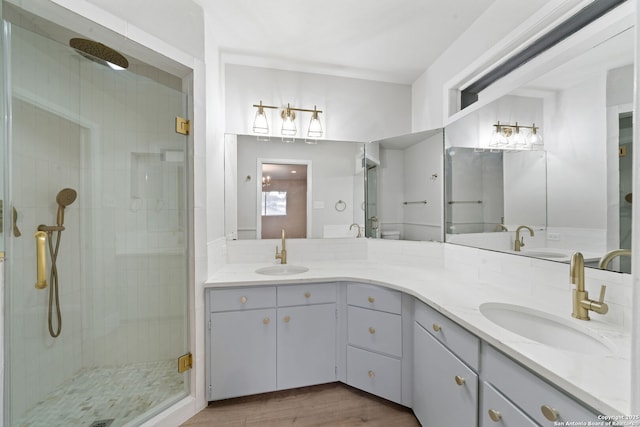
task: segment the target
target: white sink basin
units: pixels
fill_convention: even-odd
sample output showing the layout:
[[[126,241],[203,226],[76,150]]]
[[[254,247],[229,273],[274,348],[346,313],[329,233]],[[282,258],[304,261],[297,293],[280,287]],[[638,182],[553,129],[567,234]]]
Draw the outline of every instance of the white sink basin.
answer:
[[[570,255],[564,252],[550,250],[540,249],[534,249],[530,250],[521,250],[521,254],[529,256],[542,258],[553,259],[566,259],[570,258]]]
[[[309,270],[307,267],[285,264],[280,264],[272,266],[257,269],[255,272],[259,274],[269,275],[276,276],[293,275],[303,273]]]
[[[594,355],[608,355],[615,351],[613,344],[609,342],[607,338],[601,336],[586,326],[576,324],[576,322],[585,322],[572,319],[568,313],[566,319],[523,306],[500,303],[485,303],[480,306],[480,312],[489,320],[501,327],[519,335],[545,345],[563,350]]]

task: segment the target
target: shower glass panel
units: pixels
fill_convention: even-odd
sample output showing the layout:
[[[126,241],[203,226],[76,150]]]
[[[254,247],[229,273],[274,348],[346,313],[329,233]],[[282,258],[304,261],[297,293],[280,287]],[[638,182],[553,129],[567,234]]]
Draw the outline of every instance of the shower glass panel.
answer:
[[[54,425],[58,426],[123,425],[136,425],[186,396],[189,389],[188,373],[177,373],[177,358],[188,352],[187,283],[187,174],[186,137],[175,133],[175,116],[187,116],[187,103],[180,79],[134,60],[127,71],[115,71],[81,56],[53,34],[65,33],[51,24],[44,37],[39,31],[6,22],[4,45],[10,52],[5,77],[8,83],[9,123],[7,190],[4,210],[16,208],[15,224],[22,234],[13,233],[13,221],[5,226],[6,257],[5,303],[5,425],[16,426]],[[36,230],[46,230],[46,289],[36,289]],[[59,289],[60,333],[55,339],[49,331],[49,316],[56,331],[58,324],[52,269],[54,265]],[[59,248],[50,238],[60,233]]]

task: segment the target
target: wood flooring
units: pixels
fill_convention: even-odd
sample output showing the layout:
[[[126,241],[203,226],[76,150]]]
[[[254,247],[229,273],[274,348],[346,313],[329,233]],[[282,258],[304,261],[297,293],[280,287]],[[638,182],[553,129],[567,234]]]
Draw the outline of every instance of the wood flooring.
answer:
[[[342,426],[419,427],[420,425],[410,409],[382,399],[340,383],[331,383],[322,385],[225,400],[214,402],[183,424],[184,427],[252,426],[269,427],[292,426]]]

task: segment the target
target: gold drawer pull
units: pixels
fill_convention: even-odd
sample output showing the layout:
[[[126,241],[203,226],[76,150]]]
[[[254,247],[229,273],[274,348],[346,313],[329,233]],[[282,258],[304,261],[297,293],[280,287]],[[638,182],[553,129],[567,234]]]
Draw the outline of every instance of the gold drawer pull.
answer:
[[[245,304],[247,301],[248,300],[246,296],[243,296],[240,298],[240,302],[243,304]]]
[[[270,322],[270,318],[266,317],[268,318],[264,318],[263,320],[263,324],[265,325],[268,325]]]
[[[492,409],[489,409],[488,412],[490,419],[495,422],[499,422],[502,418],[502,416],[500,412],[496,410]]]
[[[285,316],[283,320],[284,320],[285,323],[289,323],[291,319],[289,315]]]
[[[375,334],[375,328],[371,327],[369,329],[369,333],[371,334]]]
[[[375,372],[373,370],[369,370],[368,373],[369,378],[373,379],[375,376]]]
[[[465,379],[462,377],[458,375],[457,374],[454,378],[457,385],[461,386],[465,384]]]
[[[371,296],[369,296],[368,299],[369,303],[373,303],[375,302],[375,298]]]
[[[542,405],[541,407],[541,411],[545,418],[550,421],[557,421],[559,416],[559,411],[556,409],[548,405]]]
[[[310,298],[311,295],[310,292],[307,292],[304,294],[305,298]]]
[[[439,332],[441,330],[441,326],[439,324],[435,323],[432,326],[433,330],[437,332]]]

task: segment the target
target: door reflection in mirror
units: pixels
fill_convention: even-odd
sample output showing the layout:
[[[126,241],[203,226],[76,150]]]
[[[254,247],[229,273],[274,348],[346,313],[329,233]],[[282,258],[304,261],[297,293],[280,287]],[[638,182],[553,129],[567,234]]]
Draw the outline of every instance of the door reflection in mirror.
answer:
[[[307,164],[262,163],[261,198],[260,221],[262,239],[276,239],[280,237],[281,231],[286,230],[288,238],[307,238]]]

